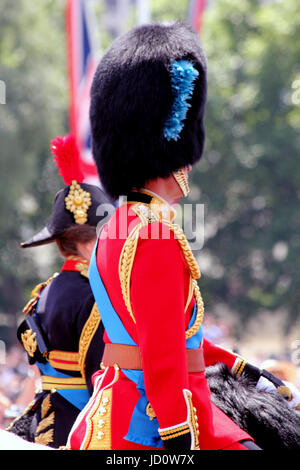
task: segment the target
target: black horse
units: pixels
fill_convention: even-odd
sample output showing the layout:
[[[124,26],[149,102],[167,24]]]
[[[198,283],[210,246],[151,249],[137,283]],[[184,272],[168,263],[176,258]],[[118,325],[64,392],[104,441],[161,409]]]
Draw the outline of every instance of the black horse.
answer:
[[[241,428],[251,435],[258,446],[264,450],[300,450],[300,411],[293,409],[289,407],[286,399],[281,394],[259,391],[245,375],[238,378],[232,376],[225,364],[217,364],[206,369],[206,377],[211,390],[212,401],[229,417]],[[32,407],[19,419],[14,422],[9,430],[26,440],[33,440],[30,436],[33,423],[33,416],[35,407],[38,403],[34,403]]]
[[[223,364],[217,364],[206,369],[206,375],[209,386],[211,390],[212,401],[229,417],[242,429],[252,436],[256,444],[264,450],[300,450],[300,411],[290,408],[286,399],[278,393],[271,393],[258,390],[248,377],[242,376],[238,378],[232,376],[227,367]]]

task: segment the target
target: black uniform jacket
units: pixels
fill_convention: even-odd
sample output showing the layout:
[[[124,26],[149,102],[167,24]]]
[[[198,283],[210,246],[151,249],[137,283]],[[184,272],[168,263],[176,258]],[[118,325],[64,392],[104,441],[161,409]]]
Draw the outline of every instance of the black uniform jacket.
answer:
[[[21,416],[15,420],[8,429],[28,440],[56,448],[65,445],[70,430],[78,414],[84,406],[92,393],[93,386],[91,380],[93,373],[99,369],[103,351],[103,325],[93,297],[88,278],[88,261],[75,256],[70,256],[66,260],[59,274],[40,284],[33,290],[32,297],[24,309],[25,319],[18,329],[18,337],[28,354],[29,363],[37,363],[41,373],[41,390],[36,393],[33,401]]]

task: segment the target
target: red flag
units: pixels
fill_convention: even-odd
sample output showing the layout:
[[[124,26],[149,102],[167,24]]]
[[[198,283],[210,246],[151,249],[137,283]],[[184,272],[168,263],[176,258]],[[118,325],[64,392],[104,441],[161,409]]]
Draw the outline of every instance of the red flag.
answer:
[[[197,32],[200,34],[202,28],[203,14],[206,4],[206,0],[190,0],[188,16],[189,16],[189,21]]]
[[[68,70],[70,89],[70,109],[69,113],[70,121],[70,131],[75,137],[79,149],[81,165],[84,175],[84,181],[95,184],[99,184],[96,167],[92,157],[90,127],[89,119],[90,89],[93,77],[98,63],[93,32],[91,14],[88,9],[88,5],[86,0],[67,0],[66,13],[66,26],[67,40]]]

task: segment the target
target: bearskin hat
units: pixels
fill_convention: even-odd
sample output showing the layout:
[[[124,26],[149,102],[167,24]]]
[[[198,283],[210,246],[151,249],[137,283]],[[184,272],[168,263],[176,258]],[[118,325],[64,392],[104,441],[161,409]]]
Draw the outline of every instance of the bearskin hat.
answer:
[[[168,177],[173,172],[187,165],[192,165],[202,157],[205,137],[204,122],[204,114],[206,98],[206,58],[199,37],[189,24],[181,21],[171,24],[152,24],[135,27],[114,41],[99,63],[92,83],[90,113],[93,153],[102,185],[108,194],[114,198],[126,194],[134,188],[141,189],[147,181],[159,177]]]

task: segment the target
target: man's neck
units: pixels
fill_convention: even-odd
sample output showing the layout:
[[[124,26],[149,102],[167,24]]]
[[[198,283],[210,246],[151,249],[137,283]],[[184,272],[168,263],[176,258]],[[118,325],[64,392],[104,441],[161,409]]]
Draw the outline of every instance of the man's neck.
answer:
[[[160,199],[163,204],[168,205],[173,205],[169,201],[156,192],[149,189],[150,188],[144,187],[146,188],[142,188],[141,191],[145,192],[158,199]]]
[[[146,184],[144,189],[153,195],[159,198],[165,203],[171,205],[178,204],[180,196],[178,192],[174,193],[174,182],[172,177],[172,180],[165,180],[159,179],[157,180],[153,180]]]

